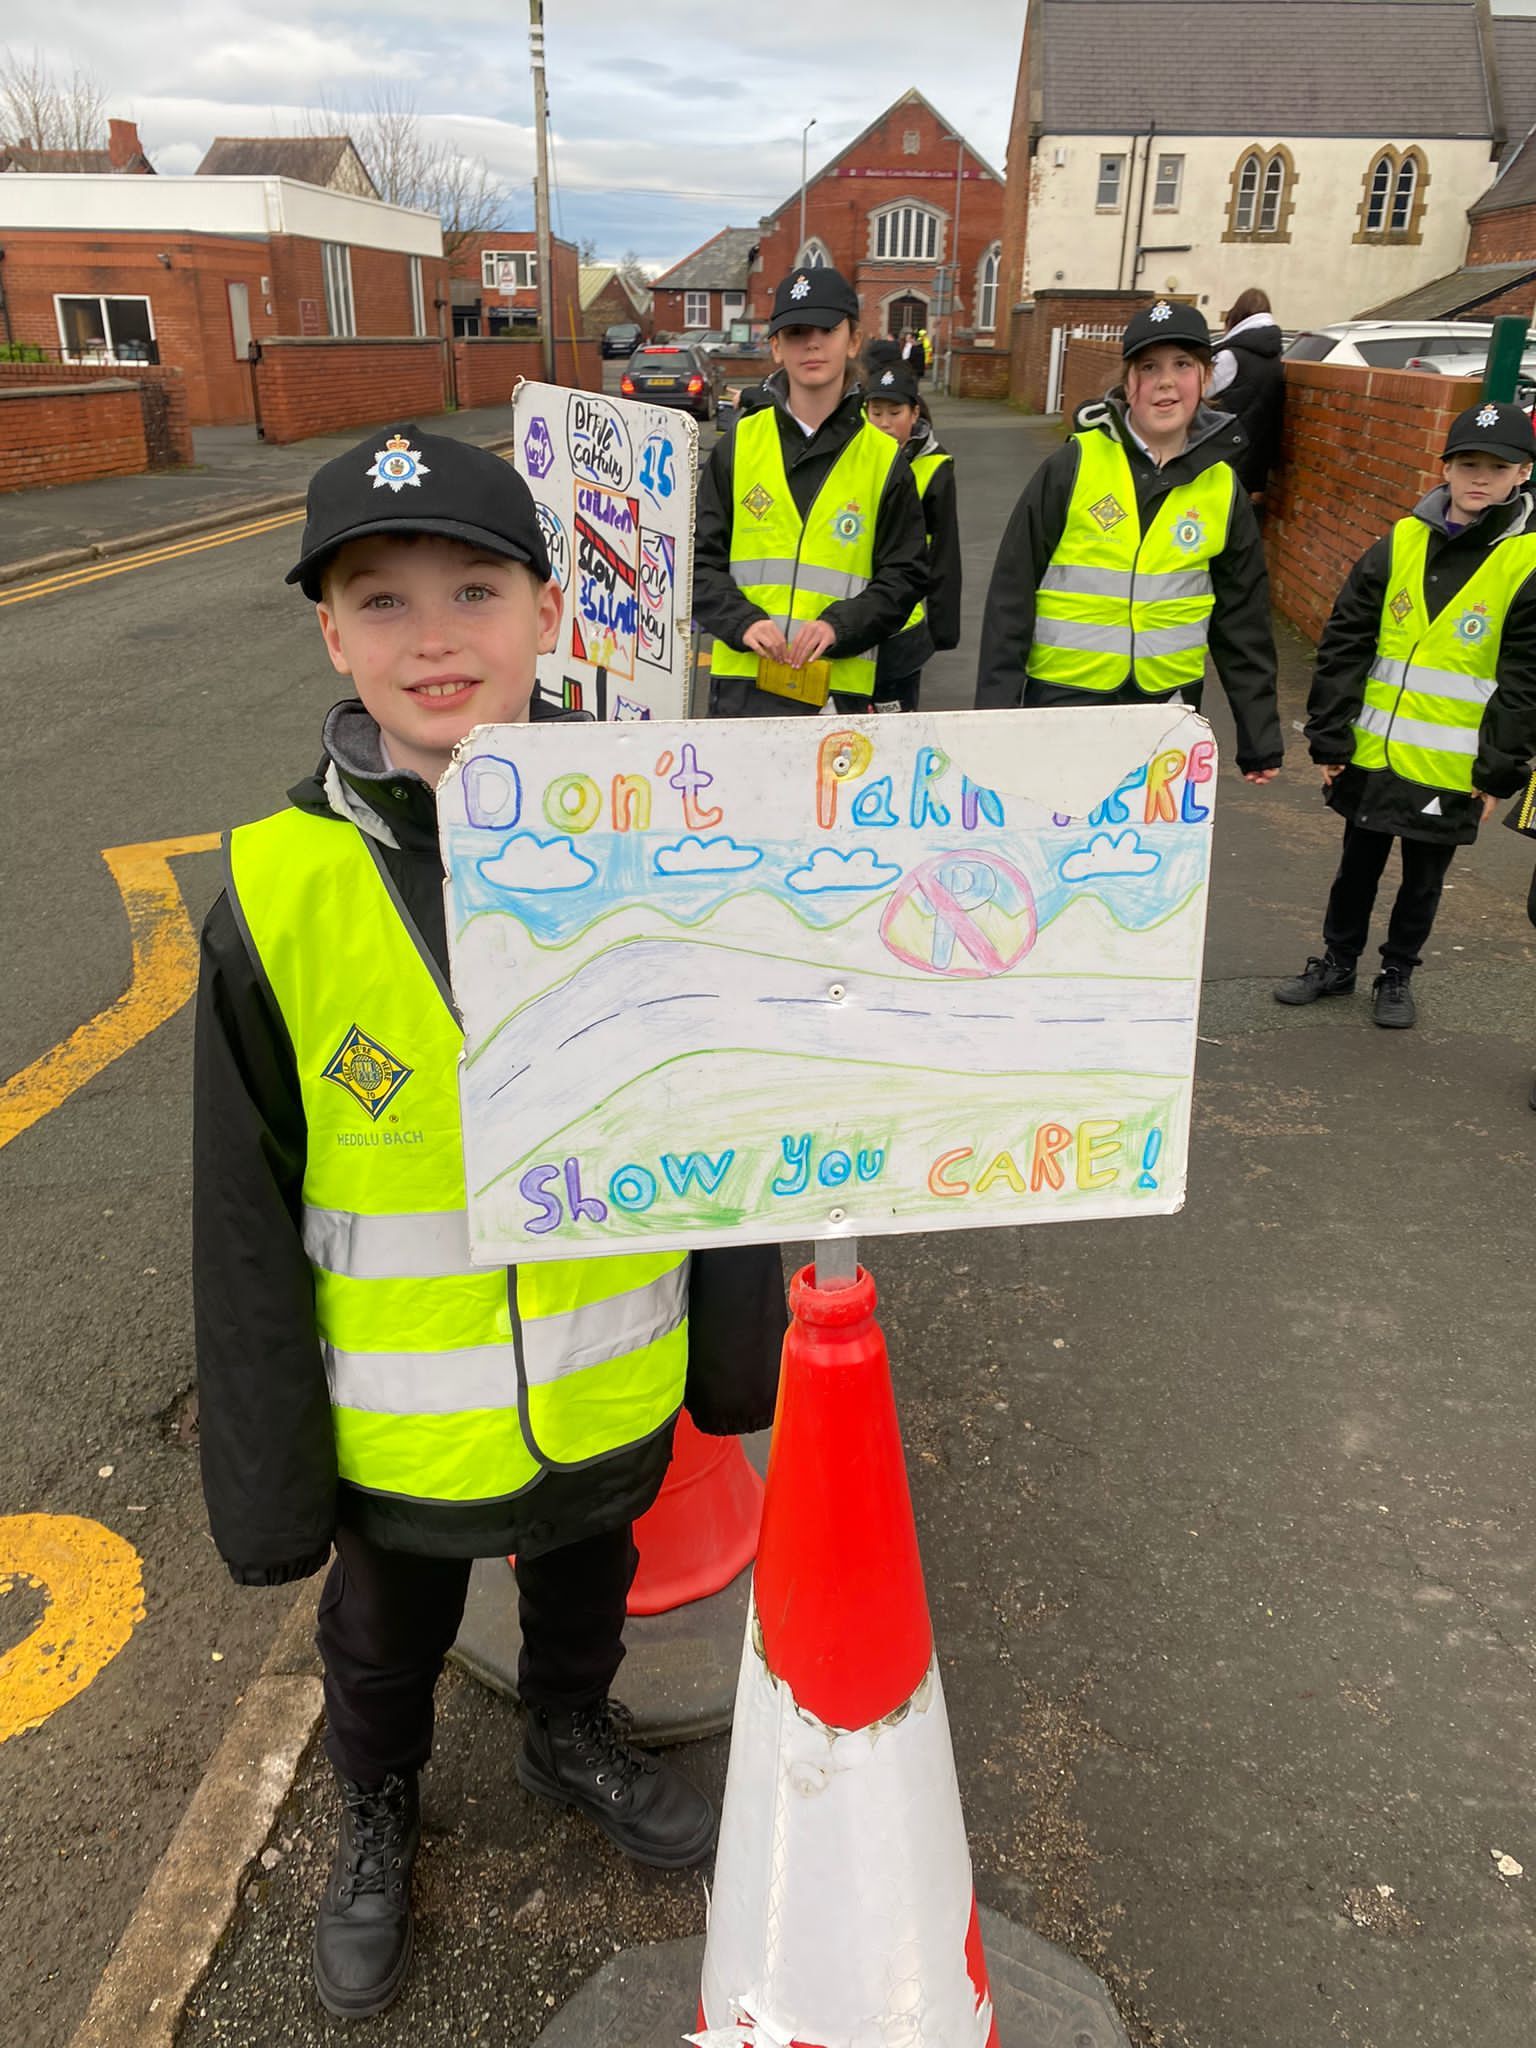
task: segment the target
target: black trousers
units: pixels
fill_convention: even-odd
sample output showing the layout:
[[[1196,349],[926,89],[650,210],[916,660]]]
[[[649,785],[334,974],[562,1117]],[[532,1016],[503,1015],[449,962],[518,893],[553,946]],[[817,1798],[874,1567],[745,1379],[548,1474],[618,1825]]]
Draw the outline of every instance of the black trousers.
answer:
[[[878,677],[873,695],[876,701],[896,701],[904,712],[915,713],[919,707],[919,697],[923,671],[918,669],[901,674]]]
[[[317,1640],[323,1662],[328,1754],[341,1775],[366,1784],[421,1768],[431,1752],[434,1688],[461,1622],[471,1566],[468,1560],[430,1558],[383,1549],[342,1528],[319,1606]],[[517,1586],[522,1643],[518,1675],[519,1695],[529,1705],[566,1710],[591,1704],[609,1692],[621,1662],[626,1601],[638,1560],[629,1523],[618,1528],[517,1562]]]
[[[1333,958],[1352,966],[1365,950],[1378,887],[1394,842],[1392,834],[1376,832],[1346,821],[1341,862],[1329,896],[1324,925],[1325,946]],[[1406,976],[1418,966],[1434,922],[1446,877],[1456,846],[1404,838],[1397,842],[1401,849],[1402,876],[1389,921],[1387,937],[1380,950],[1384,966],[1397,968]]]

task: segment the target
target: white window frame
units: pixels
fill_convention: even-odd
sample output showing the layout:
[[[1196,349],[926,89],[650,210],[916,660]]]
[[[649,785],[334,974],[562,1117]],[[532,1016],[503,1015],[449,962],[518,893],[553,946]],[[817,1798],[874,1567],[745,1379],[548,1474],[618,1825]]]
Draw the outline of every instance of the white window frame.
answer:
[[[1153,198],[1153,211],[1158,212],[1177,212],[1181,205],[1184,155],[1175,153],[1158,155]],[[1165,186],[1171,186],[1171,196],[1164,196]],[[1171,166],[1171,177],[1164,175]]]
[[[1126,158],[1124,152],[1112,152],[1099,155],[1095,201],[1096,210],[1102,212],[1119,212],[1124,198]],[[1111,189],[1111,197],[1105,198],[1106,189]]]
[[[983,255],[977,267],[975,295],[975,332],[988,332],[996,329],[996,311],[1000,280],[1001,258],[1001,243],[994,243]]]
[[[1393,182],[1391,206],[1387,218],[1387,230],[1394,234],[1406,234],[1412,225],[1414,205],[1418,187],[1419,165],[1417,158],[1410,152],[1401,159]]]
[[[498,292],[504,289],[499,283],[497,266],[508,261],[514,266],[514,291],[535,290],[538,285],[537,251],[502,249],[486,249],[481,252],[482,290]]]
[[[1255,232],[1259,192],[1264,174],[1264,163],[1258,151],[1250,151],[1243,159],[1239,169],[1237,197],[1233,223],[1235,232],[1246,234]]]
[[[812,236],[804,244],[796,259],[794,269],[805,269],[821,267],[833,267],[831,256],[825,245],[818,237]]]
[[[411,256],[408,261],[408,271],[414,336],[424,339],[427,334],[423,282],[422,260],[420,256]]]
[[[322,254],[324,297],[329,333],[334,337],[354,338],[356,334],[355,307],[349,245],[327,242],[321,244]]]
[[[53,294],[56,328],[59,336],[62,360],[69,363],[99,363],[114,365],[120,361],[109,342],[101,355],[71,355],[61,308],[65,300],[96,300],[102,309],[101,319],[104,335],[110,332],[110,321],[105,309],[111,303],[136,303],[145,306],[151,343],[157,344],[152,302],[147,294],[113,293],[98,293],[74,291]],[[121,360],[132,362],[139,359],[130,357]]]
[[[689,290],[684,291],[684,330],[707,331],[710,327],[710,290]]]
[[[1265,167],[1259,202],[1257,230],[1260,234],[1278,234],[1286,184],[1286,167],[1284,158],[1277,151],[1271,155]]]
[[[944,261],[944,238],[947,216],[940,210],[913,199],[898,199],[871,214],[869,221],[869,259],[878,262],[937,263]]]

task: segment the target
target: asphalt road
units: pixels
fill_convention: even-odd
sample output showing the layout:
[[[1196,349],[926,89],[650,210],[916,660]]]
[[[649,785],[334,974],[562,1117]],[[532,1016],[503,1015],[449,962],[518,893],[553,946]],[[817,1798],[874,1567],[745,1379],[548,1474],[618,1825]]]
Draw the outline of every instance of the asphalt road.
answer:
[[[1273,1005],[1268,987],[1311,951],[1338,838],[1294,738],[1287,776],[1264,792],[1223,776],[1189,1208],[1182,1218],[878,1244],[869,1261],[880,1280],[982,1901],[1073,1947],[1111,1981],[1136,2041],[1154,2048],[1467,2048],[1525,2033],[1536,1954],[1536,1655],[1529,1370],[1534,945],[1523,915],[1528,846],[1495,827],[1454,870],[1411,1035],[1373,1031],[1363,997],[1297,1013]],[[192,1374],[186,1273],[189,1014],[184,1010],[4,1150],[0,1199],[8,1268],[0,1299],[0,1513],[93,1517],[142,1553],[147,1612],[121,1655],[41,1728],[0,1744],[0,2011],[27,2048],[64,2043],[284,1604],[229,1587],[204,1535],[192,1459],[174,1427]],[[14,818],[0,894],[0,1073],[14,1074],[119,995],[129,976],[128,925],[99,849],[213,831],[269,808],[311,763],[332,684],[305,607],[280,585],[293,537],[279,532],[5,611]],[[372,2042],[526,2044],[611,1946],[699,1928],[700,1882],[641,1875],[509,1784],[513,1717],[467,1679],[448,1678],[429,1802],[418,1976]],[[330,1823],[322,1770],[310,1765],[181,2036],[190,2046],[332,2041],[306,1982],[305,1943]],[[964,705],[988,563],[1016,489],[1055,436],[996,407],[963,407],[940,418],[958,458],[969,592],[966,648],[929,671],[927,705]],[[0,1655],[39,1619],[41,1597],[22,1586],[0,1601]],[[194,917],[218,887],[215,854],[176,863]],[[1305,650],[1286,637],[1286,721],[1300,715]],[[719,1783],[723,1743],[693,1752],[700,1777]],[[1532,1876],[1500,1878],[1491,1851],[1514,1855]]]

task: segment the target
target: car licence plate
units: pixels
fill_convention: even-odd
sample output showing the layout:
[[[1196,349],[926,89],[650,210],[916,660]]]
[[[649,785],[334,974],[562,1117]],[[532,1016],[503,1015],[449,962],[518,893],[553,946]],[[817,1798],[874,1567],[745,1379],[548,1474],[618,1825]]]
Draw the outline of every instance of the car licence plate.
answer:
[[[654,390],[673,390],[679,388],[681,380],[676,378],[653,378],[648,381],[648,388]]]

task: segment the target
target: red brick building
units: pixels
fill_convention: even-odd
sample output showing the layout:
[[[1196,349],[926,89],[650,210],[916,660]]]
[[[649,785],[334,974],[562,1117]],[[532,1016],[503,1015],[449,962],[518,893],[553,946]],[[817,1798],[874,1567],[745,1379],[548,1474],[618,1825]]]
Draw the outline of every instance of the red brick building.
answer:
[[[113,118],[108,121],[108,143],[103,149],[39,148],[27,137],[10,144],[0,141],[0,174],[25,173],[56,173],[114,175],[154,175],[154,167],[143,150],[135,121]]]
[[[651,284],[653,332],[660,334],[729,330],[733,322],[748,317],[748,295],[759,254],[760,230],[725,228]]]
[[[162,365],[180,369],[193,424],[232,424],[256,418],[248,347],[367,337],[428,369],[448,328],[448,278],[436,216],[278,178],[44,174],[0,177],[0,345],[28,344],[59,365]],[[374,417],[364,394],[359,419]]]
[[[639,325],[643,335],[649,335],[652,318],[650,293],[638,287],[632,288],[615,265],[583,265],[580,274],[582,333],[598,340],[609,326],[632,323]]]
[[[532,230],[491,231],[471,237],[449,258],[454,335],[458,338],[492,338],[516,332],[537,332],[539,321],[537,236]],[[579,252],[572,243],[552,236],[555,329],[559,338],[581,333]]]

